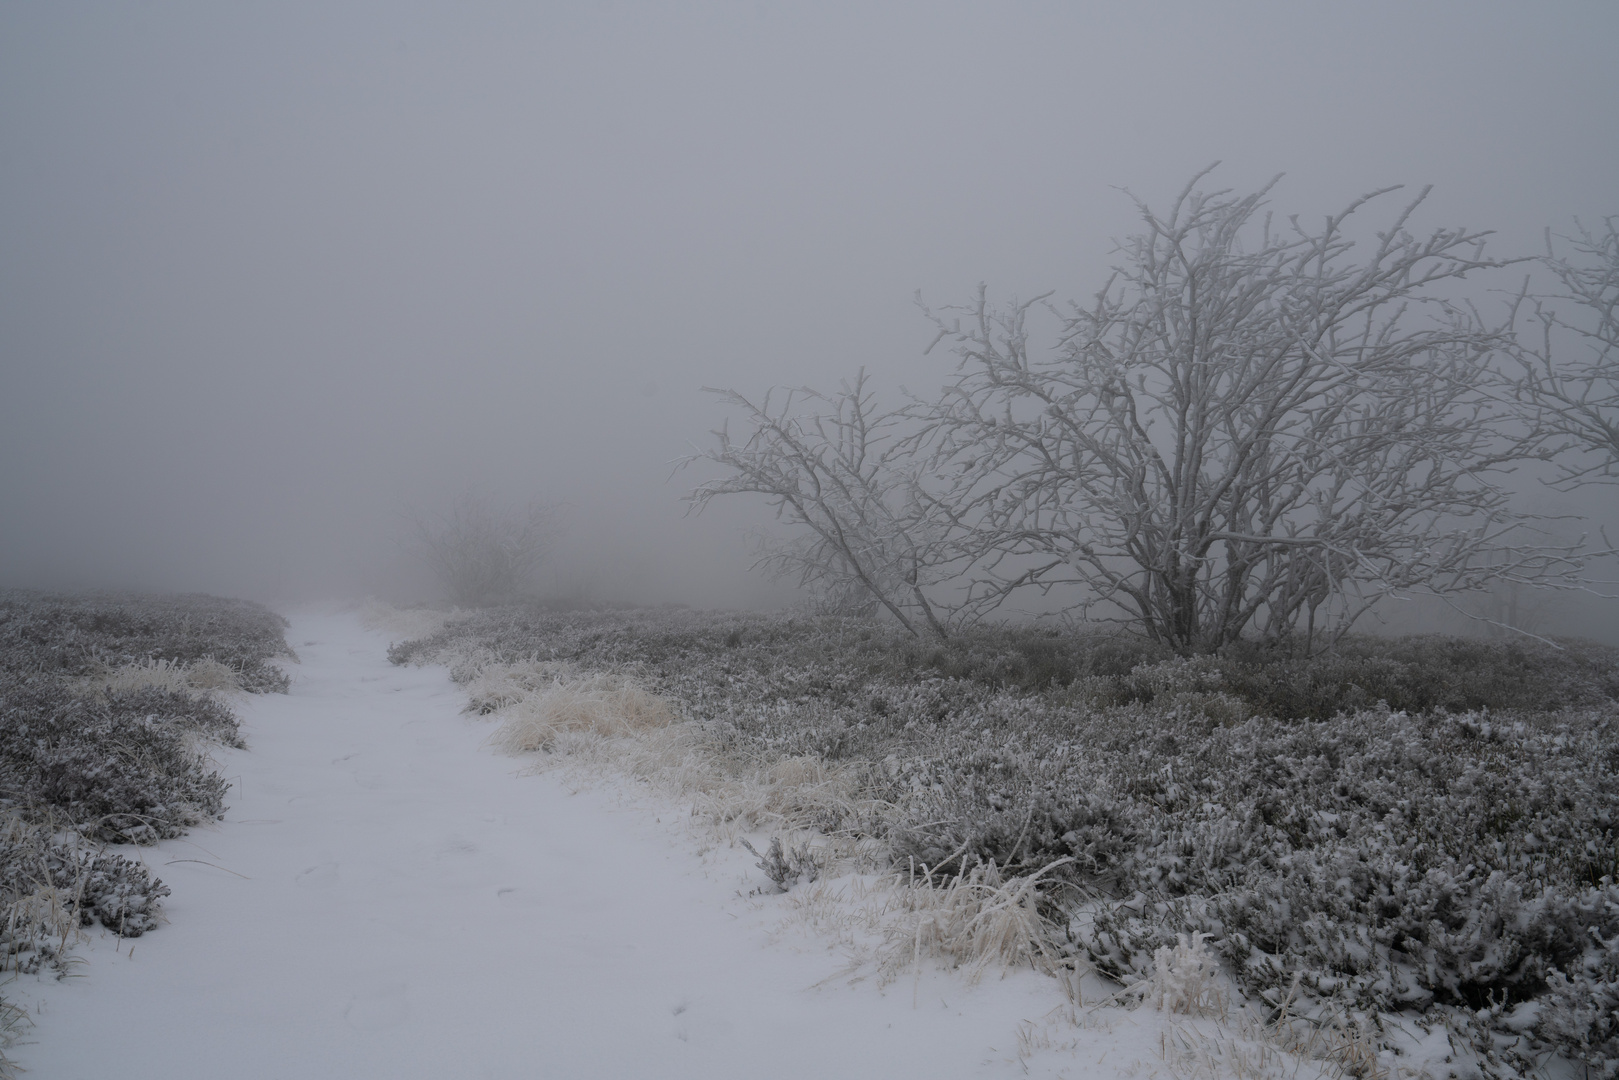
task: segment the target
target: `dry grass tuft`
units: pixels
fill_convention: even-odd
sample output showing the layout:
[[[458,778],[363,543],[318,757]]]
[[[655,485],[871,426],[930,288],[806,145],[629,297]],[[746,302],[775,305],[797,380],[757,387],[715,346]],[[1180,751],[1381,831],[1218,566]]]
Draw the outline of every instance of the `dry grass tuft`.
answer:
[[[866,795],[865,770],[853,763],[837,764],[807,755],[773,761],[736,754],[725,756],[713,754],[700,745],[682,774],[686,797],[692,799],[694,815],[720,828],[728,839],[734,839],[739,832],[770,828],[836,834],[849,822],[867,819],[881,812],[884,804]]]
[[[1300,1066],[1308,1062],[1320,1076],[1337,1080],[1388,1080],[1392,1070],[1380,1054],[1376,1039],[1366,1025],[1340,1012],[1306,1017],[1290,1011],[1297,986],[1269,1021],[1227,1013],[1223,994],[1209,983],[1213,973],[1198,935],[1182,936],[1177,948],[1159,950],[1166,955],[1155,959],[1167,974],[1161,980],[1157,973],[1126,991],[1132,994],[1145,984],[1153,984],[1143,1000],[1151,998],[1167,1012],[1221,1020],[1215,1028],[1170,1023],[1160,1035],[1159,1053],[1175,1075],[1189,1078],[1277,1080],[1299,1076]],[[1399,1071],[1408,1076],[1430,1076],[1419,1068]]]
[[[1301,1057],[1278,1045],[1262,1031],[1232,1032],[1222,1026],[1213,1032],[1170,1022],[1159,1034],[1158,1053],[1172,1075],[1183,1080],[1297,1080],[1301,1075]],[[1338,1073],[1317,1063],[1315,1075],[1335,1078]]]
[[[1052,925],[1040,912],[1041,895],[1037,888],[1053,870],[1073,860],[1067,857],[1053,862],[1034,874],[1004,878],[995,863],[979,864],[936,888],[924,866],[921,888],[913,884],[897,895],[904,916],[889,928],[889,947],[882,967],[891,974],[908,965],[919,965],[924,956],[946,959],[954,966],[966,966],[975,980],[989,964],[997,962],[1006,967],[1028,965],[1053,973],[1062,966],[1065,950],[1052,938]]]
[[[216,660],[206,658],[185,662],[179,662],[167,659],[149,659],[142,663],[121,666],[91,675],[68,680],[81,693],[125,694],[147,689],[157,689],[178,692],[235,692],[242,689],[239,674],[227,665]]]
[[[770,785],[819,788],[835,782],[841,772],[832,767],[821,757],[809,755],[797,755],[779,760],[765,767],[763,774],[765,782]]]
[[[0,823],[0,846],[6,853],[5,884],[0,886],[0,971],[37,971],[45,964],[57,962],[81,939],[82,910],[88,867],[79,865],[69,877],[51,874],[53,854],[48,844],[54,827],[30,823],[12,811]]]
[[[536,769],[566,766],[635,777],[662,795],[691,803],[690,817],[732,844],[744,833],[767,828],[835,834],[845,821],[869,819],[887,805],[864,796],[868,767],[855,764],[836,765],[814,755],[758,757],[720,751],[697,725],[683,723],[669,700],[641,689],[627,674],[584,673],[560,662],[489,663],[470,653],[450,657],[452,672],[469,692],[469,711],[492,716],[501,723],[490,739],[491,746],[510,754],[544,753],[546,758]],[[858,846],[833,844],[827,852]],[[869,851],[856,861],[870,861]]]
[[[573,681],[578,678],[569,666],[561,662],[537,661],[480,664],[472,657],[458,658],[463,669],[461,681],[469,697],[468,711],[480,714],[488,714],[516,704],[530,695],[550,690],[560,681]]]
[[[61,943],[54,954],[63,955],[69,945],[77,943],[81,936],[78,889],[68,890],[49,885],[37,885],[30,893],[14,898],[0,909],[0,922],[4,926],[3,939],[11,947],[41,938],[55,939]],[[4,962],[11,962],[18,954],[9,950]],[[0,962],[0,970],[6,965]]]
[[[606,738],[622,738],[671,724],[677,717],[668,702],[622,679],[600,674],[580,676],[567,674],[556,665],[502,665],[485,669],[480,678],[479,696],[473,699],[478,712],[496,712],[503,721],[490,743],[504,752],[516,754],[552,749],[561,734],[570,733]]]
[[[9,1002],[0,1001],[0,1080],[13,1080],[20,1075],[20,1067],[3,1052],[17,1043],[27,1029],[32,1026],[32,1022],[26,1010]]]
[[[1378,1041],[1366,1018],[1355,1018],[1342,1011],[1324,1011],[1314,1016],[1305,1016],[1291,1011],[1299,989],[1296,979],[1273,1019],[1261,1026],[1257,1034],[1290,1055],[1323,1063],[1333,1077],[1352,1077],[1358,1080],[1386,1080],[1390,1071],[1379,1052]]]

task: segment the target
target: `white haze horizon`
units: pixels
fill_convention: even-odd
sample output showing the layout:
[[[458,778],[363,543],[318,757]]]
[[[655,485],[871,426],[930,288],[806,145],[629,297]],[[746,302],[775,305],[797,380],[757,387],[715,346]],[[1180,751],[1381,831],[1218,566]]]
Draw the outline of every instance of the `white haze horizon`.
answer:
[[[1281,172],[1270,206],[1315,221],[1372,188],[1407,185],[1367,213],[1376,225],[1431,183],[1417,226],[1492,229],[1495,255],[1538,254],[1544,233],[1619,212],[1619,69],[1609,59],[1619,7],[1456,2],[1421,5],[1164,4],[552,5],[295,4],[253,11],[193,3],[9,5],[0,14],[0,586],[202,590],[286,603],[326,595],[426,596],[424,577],[401,546],[408,513],[441,509],[464,492],[564,504],[567,530],[540,583],[545,591],[704,607],[779,607],[797,594],[749,572],[748,530],[770,525],[764,504],[738,501],[690,518],[680,497],[706,474],[673,466],[728,415],[702,388],[834,387],[864,366],[885,398],[937,388],[952,368],[913,302],[965,303],[983,281],[995,297],[1087,298],[1105,279],[1114,239],[1136,228],[1131,194],[1159,208],[1210,162],[1223,162],[1205,186],[1252,190]],[[1615,639],[1612,607],[1571,604],[1546,629]],[[1543,505],[1612,522],[1619,499],[1611,487]]]

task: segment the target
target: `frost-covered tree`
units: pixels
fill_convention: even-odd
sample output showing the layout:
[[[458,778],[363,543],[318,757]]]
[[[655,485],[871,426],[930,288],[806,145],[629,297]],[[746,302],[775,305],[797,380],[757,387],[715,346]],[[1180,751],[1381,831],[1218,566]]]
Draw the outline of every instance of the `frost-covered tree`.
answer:
[[[484,495],[468,492],[457,498],[447,511],[436,515],[413,513],[410,518],[409,548],[428,566],[455,604],[479,606],[515,597],[531,584],[533,574],[553,545],[557,533],[558,507],[534,501],[516,507],[501,507]]]
[[[1342,632],[1373,603],[1392,594],[1461,592],[1498,580],[1541,581],[1570,567],[1555,554],[1517,541],[1522,524],[1497,478],[1516,456],[1508,412],[1484,387],[1507,334],[1455,299],[1453,282],[1503,264],[1483,254],[1483,233],[1450,227],[1415,236],[1409,226],[1426,190],[1378,230],[1360,232],[1365,207],[1396,189],[1371,192],[1314,227],[1294,217],[1280,223],[1264,210],[1270,186],[1248,195],[1199,191],[1206,170],[1161,214],[1139,204],[1143,230],[1123,243],[1114,273],[1089,304],[1060,308],[1040,300],[998,307],[986,300],[931,316],[960,359],[959,377],[925,419],[934,470],[955,480],[949,494],[959,521],[969,521],[983,538],[977,583],[1006,595],[1028,588],[1068,595],[1091,617],[1121,617],[1180,650],[1208,650],[1250,634],[1311,642]],[[1056,317],[1058,331],[1044,349],[1031,345],[1031,311]]]
[[[1549,238],[1544,262],[1561,286],[1554,294],[1537,298],[1536,310],[1539,339],[1526,350],[1528,378],[1519,386],[1536,419],[1538,429],[1566,462],[1560,481],[1569,486],[1587,482],[1619,483],[1619,218],[1608,217],[1597,230],[1578,226],[1576,234],[1557,243]]]
[[[823,596],[871,600],[882,607],[912,633],[947,637],[951,614],[929,590],[956,576],[945,545],[950,526],[923,490],[917,471],[919,460],[905,440],[905,415],[878,409],[863,370],[830,397],[808,389],[766,394],[758,404],[734,390],[710,390],[744,415],[747,434],[733,438],[729,423],[713,433],[715,445],[682,461],[683,466],[705,461],[724,467],[725,475],[700,484],[686,499],[698,513],[717,496],[747,493],[764,496],[790,532],[761,538],[758,566]]]

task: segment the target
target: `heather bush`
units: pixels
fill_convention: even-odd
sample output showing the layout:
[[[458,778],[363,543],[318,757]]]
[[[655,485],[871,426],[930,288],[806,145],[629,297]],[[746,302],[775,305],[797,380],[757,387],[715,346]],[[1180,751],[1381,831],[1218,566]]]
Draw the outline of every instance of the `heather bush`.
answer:
[[[1612,649],[1578,641],[1488,640],[1422,635],[1390,640],[1362,637],[1349,638],[1332,652],[1309,658],[1290,657],[1285,650],[1244,647],[1231,649],[1217,661],[1228,690],[1248,702],[1255,712],[1287,719],[1326,719],[1342,711],[1371,707],[1382,701],[1395,711],[1421,712],[1517,709],[1539,711],[1607,704],[1619,697],[1619,669]]]
[[[475,613],[390,651],[395,662],[462,659],[456,676],[470,681],[484,663],[549,664],[624,678],[674,704],[691,739],[716,755],[823,761],[858,778],[868,812],[824,818],[826,831],[885,844],[895,868],[926,867],[931,880],[1039,881],[1022,908],[1046,921],[1038,941],[1055,942],[1127,984],[1151,979],[1185,939],[1218,957],[1242,991],[1297,1019],[1453,1009],[1486,1058],[1493,1038],[1525,1036],[1612,1073],[1619,900],[1619,650],[1578,643],[1356,638],[1320,657],[1244,646],[1188,659],[1126,637],[983,628],[946,643],[919,641],[873,620],[828,616],[635,612],[560,613],[517,607]]]
[[[207,742],[241,746],[238,723],[218,693],[231,690],[286,691],[289,679],[271,661],[291,654],[283,638],[284,620],[256,604],[200,596],[154,597],[123,595],[62,596],[8,589],[0,592],[0,969],[30,972],[61,965],[81,926],[97,922],[123,937],[135,937],[156,926],[167,887],[142,864],[101,849],[103,843],[154,843],[221,814],[227,784],[200,752]]]
[[[116,667],[160,661],[182,664],[211,659],[233,670],[242,689],[254,692],[286,692],[287,676],[270,661],[293,656],[284,639],[285,620],[258,604],[201,595],[157,596],[106,593],[62,596],[25,590],[0,590],[0,670],[66,676],[101,675]]]
[[[107,842],[149,843],[182,834],[190,825],[222,815],[226,783],[192,746],[196,734],[238,743],[236,720],[215,700],[157,688],[94,696],[79,695],[53,679],[0,677],[0,796],[32,819],[44,811],[70,823],[88,837]]]
[[[0,821],[0,956],[0,970],[17,970],[30,973],[61,960],[79,927],[98,922],[123,937],[137,937],[156,926],[159,919],[159,901],[171,891],[143,865],[119,855],[91,851],[47,825],[29,824],[14,814]]]

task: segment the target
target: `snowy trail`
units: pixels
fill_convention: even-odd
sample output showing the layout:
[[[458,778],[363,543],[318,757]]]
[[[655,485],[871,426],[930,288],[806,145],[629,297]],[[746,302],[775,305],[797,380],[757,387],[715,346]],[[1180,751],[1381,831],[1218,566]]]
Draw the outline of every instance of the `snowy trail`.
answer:
[[[7,995],[35,1013],[35,1029],[11,1054],[39,1078],[634,1077],[1016,1076],[1109,1074],[1136,1059],[1152,1067],[1148,1032],[1087,1033],[1114,1052],[1099,1070],[1096,1051],[1017,1060],[1017,1023],[1044,1015],[1062,1000],[1052,981],[1026,972],[969,986],[957,975],[934,972],[887,987],[827,978],[842,969],[842,958],[812,941],[768,941],[780,911],[742,894],[764,880],[745,855],[722,848],[702,854],[687,834],[603,790],[572,791],[559,776],[517,776],[523,764],[482,748],[489,726],[459,714],[464,698],[441,669],[394,668],[385,660],[385,639],[362,629],[353,614],[301,612],[287,637],[301,655],[290,695],[247,698],[238,707],[251,750],[218,755],[234,785],[225,822],[140,853],[175,892],[165,904],[171,923],[132,943],[91,930],[77,979],[19,978]]]

